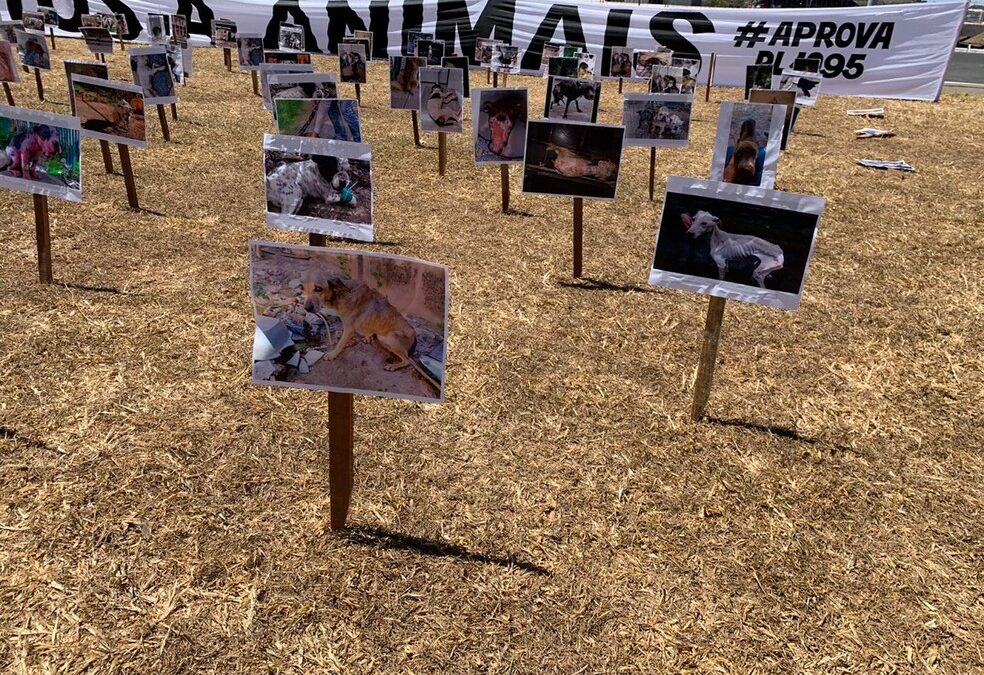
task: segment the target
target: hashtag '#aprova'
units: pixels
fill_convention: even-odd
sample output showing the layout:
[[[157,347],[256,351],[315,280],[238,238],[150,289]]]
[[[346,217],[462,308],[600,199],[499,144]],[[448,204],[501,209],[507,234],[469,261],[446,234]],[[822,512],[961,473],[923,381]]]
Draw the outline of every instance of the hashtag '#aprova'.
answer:
[[[757,44],[766,40],[768,32],[766,21],[749,21],[745,25],[738,28],[734,40],[735,47],[745,46],[750,48]]]

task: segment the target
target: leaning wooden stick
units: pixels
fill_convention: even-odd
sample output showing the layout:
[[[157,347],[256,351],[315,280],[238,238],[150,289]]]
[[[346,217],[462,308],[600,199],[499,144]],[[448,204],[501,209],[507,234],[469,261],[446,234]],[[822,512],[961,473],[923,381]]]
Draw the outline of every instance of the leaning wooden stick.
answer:
[[[356,82],[355,84],[355,89],[356,99],[360,107],[362,106],[361,97],[361,88],[360,83]]]
[[[710,57],[707,82],[705,94],[705,102],[709,101],[710,94],[714,73],[716,62],[716,53],[711,53]]]
[[[39,270],[39,276],[42,283],[49,284],[53,283],[50,243],[49,211],[47,197],[43,195],[34,194],[33,198],[36,226],[36,234]]]
[[[439,169],[439,175],[444,176],[446,172],[447,158],[447,132],[438,132]]]
[[[619,76],[618,83],[618,93],[621,94],[623,93],[623,78]]]
[[[655,177],[656,148],[651,146],[649,174],[649,200],[654,201]]]
[[[117,144],[126,188],[128,204],[131,209],[138,210],[139,206],[138,197],[135,182],[128,146],[124,144]]]
[[[56,43],[55,38],[54,27],[50,25],[49,30],[50,31],[51,47],[52,51],[56,51]]]
[[[171,115],[173,120],[176,121],[178,120],[178,115],[177,110],[176,103],[171,103],[170,105]]]
[[[258,96],[261,95],[259,88],[258,75],[256,70],[251,71],[252,84],[253,94]]]
[[[232,72],[232,65],[231,48],[224,48],[224,61],[227,68],[228,72]]]
[[[703,417],[709,397],[712,384],[726,300],[718,297],[710,297],[704,331],[691,414],[692,420],[697,421]]]
[[[44,94],[44,89],[41,74],[39,69],[35,67],[34,71],[37,90],[38,96],[40,101],[45,101]]]
[[[166,113],[162,104],[157,104],[157,108],[163,139],[166,141],[170,141],[170,133]]]
[[[3,82],[2,84],[8,105],[12,106],[16,105],[9,85],[7,82]]]
[[[575,197],[573,200],[573,274],[574,278],[581,278],[582,273],[583,231],[583,198]]]
[[[416,147],[421,147],[420,134],[419,127],[418,114],[416,110],[412,110],[411,113],[413,132],[414,143]]]
[[[500,164],[502,200],[502,213],[509,213],[510,192],[509,173],[509,164]]]
[[[114,171],[114,167],[109,142],[104,140],[99,140],[102,156],[104,163],[105,172],[111,175]]]

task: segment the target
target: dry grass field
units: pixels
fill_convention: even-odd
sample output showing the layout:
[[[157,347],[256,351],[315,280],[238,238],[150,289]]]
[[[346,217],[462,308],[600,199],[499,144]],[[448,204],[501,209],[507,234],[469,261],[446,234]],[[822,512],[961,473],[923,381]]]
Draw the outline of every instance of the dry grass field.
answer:
[[[347,535],[327,531],[327,395],[254,386],[249,381],[253,320],[247,285],[247,239],[304,243],[304,235],[269,230],[264,223],[260,146],[272,123],[244,74],[224,71],[221,51],[200,49],[168,144],[161,141],[156,115],[147,115],[153,146],[132,152],[143,212],[128,212],[122,177],[104,175],[97,142],[85,141],[84,204],[51,201],[55,286],[38,284],[31,196],[2,191],[0,222],[0,671],[16,673],[379,673],[909,673],[984,672],[984,390],[981,262],[984,258],[984,97],[946,96],[939,105],[823,96],[816,109],[806,110],[779,167],[778,188],[828,199],[801,309],[792,313],[729,302],[708,420],[691,423],[689,407],[707,299],[645,285],[665,175],[707,176],[719,101],[740,98],[740,90],[716,89],[708,105],[699,94],[690,148],[658,151],[657,201],[647,200],[648,151],[627,148],[616,202],[585,206],[585,280],[571,280],[571,201],[519,194],[519,171],[512,169],[514,215],[499,213],[499,171],[472,164],[470,129],[449,139],[449,174],[438,177],[436,134],[414,149],[408,112],[389,110],[386,66],[373,62],[363,94],[363,133],[373,148],[378,242],[365,248],[445,263],[453,270],[447,405],[437,406],[363,397],[356,399],[356,487]],[[60,59],[85,57],[81,42],[59,39],[56,69],[43,78],[52,101],[39,105],[31,75],[12,90],[21,105],[67,113]],[[855,140],[847,108],[884,105],[892,139]],[[919,172],[905,175],[860,168],[853,158],[907,159]],[[613,83],[604,84],[600,121],[618,124],[622,108]],[[508,84],[530,87],[532,109],[541,105],[545,80],[510,76]],[[110,57],[110,76],[130,80],[124,54]],[[337,70],[337,60],[318,56],[317,70]]]

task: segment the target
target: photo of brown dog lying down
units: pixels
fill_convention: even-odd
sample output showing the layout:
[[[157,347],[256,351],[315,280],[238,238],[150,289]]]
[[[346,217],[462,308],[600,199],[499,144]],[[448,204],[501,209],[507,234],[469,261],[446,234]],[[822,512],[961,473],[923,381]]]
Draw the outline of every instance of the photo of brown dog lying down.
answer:
[[[251,241],[251,278],[257,329],[254,350],[253,380],[261,383],[398,397],[431,402],[442,401],[447,319],[447,268],[405,257]]]

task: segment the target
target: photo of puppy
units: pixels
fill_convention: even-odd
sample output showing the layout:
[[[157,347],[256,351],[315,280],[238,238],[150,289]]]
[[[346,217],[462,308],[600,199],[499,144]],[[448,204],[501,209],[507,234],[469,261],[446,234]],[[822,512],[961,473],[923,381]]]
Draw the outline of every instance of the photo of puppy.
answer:
[[[79,118],[82,136],[139,147],[148,147],[145,124],[144,99],[142,90],[139,86],[81,75],[71,75],[71,100]]]
[[[361,44],[347,44],[343,43],[338,45],[340,81],[344,83],[358,83],[363,84],[367,82],[366,75],[366,60],[365,45]]]
[[[104,80],[108,80],[108,65],[97,61],[80,61],[66,60],[64,63],[68,88],[68,99],[72,115],[75,115],[75,107],[72,92],[72,77],[75,75],[98,78]]]
[[[676,94],[647,94],[625,93],[623,104],[623,124],[625,128],[625,145],[637,147],[686,147],[689,143],[693,97],[688,95]]]
[[[309,232],[362,241],[373,241],[373,197],[370,148],[367,144],[307,137],[266,134],[264,141],[264,155],[266,199],[266,219],[269,226],[281,229]]]
[[[574,121],[591,122],[596,122],[601,95],[601,82],[597,81],[574,78],[564,78],[550,76],[548,80],[544,110],[544,118],[567,119]]]
[[[10,82],[14,83],[19,82],[19,76],[18,69],[14,61],[13,48],[12,44],[5,40],[0,40],[0,82]]]
[[[626,47],[613,47],[611,51],[609,70],[609,77],[628,78],[632,78],[633,66],[632,62],[633,56],[633,49]]]
[[[250,283],[256,326],[253,355],[253,380],[257,383],[438,402],[443,400],[448,318],[448,268],[406,257],[320,247],[296,246],[250,241]]]
[[[359,143],[362,141],[359,108],[356,99],[320,98],[275,98],[275,117],[279,134]]]
[[[420,70],[420,80],[421,100],[419,113],[421,131],[440,131],[458,133],[464,131],[462,122],[464,101],[463,88],[463,76],[460,69],[426,67]]]
[[[733,183],[773,188],[780,151],[782,131],[785,118],[785,107],[752,103],[725,102],[720,104],[716,140],[711,166],[710,179]]]
[[[175,88],[172,67],[165,47],[134,48],[129,51],[131,71],[134,83],[144,88],[145,105],[153,105],[174,103],[178,101]]]
[[[624,127],[550,120],[530,120],[528,124],[522,189],[524,193],[611,200],[615,198],[624,132]]]
[[[527,89],[498,89],[475,89],[472,93],[473,107],[472,120],[475,160],[476,164],[501,164],[522,162],[525,147],[528,98]]]
[[[257,34],[237,34],[237,48],[239,68],[245,71],[254,70],[258,70],[260,65],[264,63],[263,37]]]
[[[23,66],[45,70],[50,70],[51,66],[50,55],[46,38],[43,32],[31,32],[17,29],[16,35],[19,57]]]
[[[81,202],[81,144],[80,127],[78,118],[0,105],[0,187]]]
[[[412,56],[396,56],[390,58],[390,109],[418,110],[420,106],[420,94],[419,71],[425,64],[425,58]]]
[[[668,181],[649,280],[651,284],[786,309],[798,307],[825,200],[821,198],[740,185],[671,176]]]

